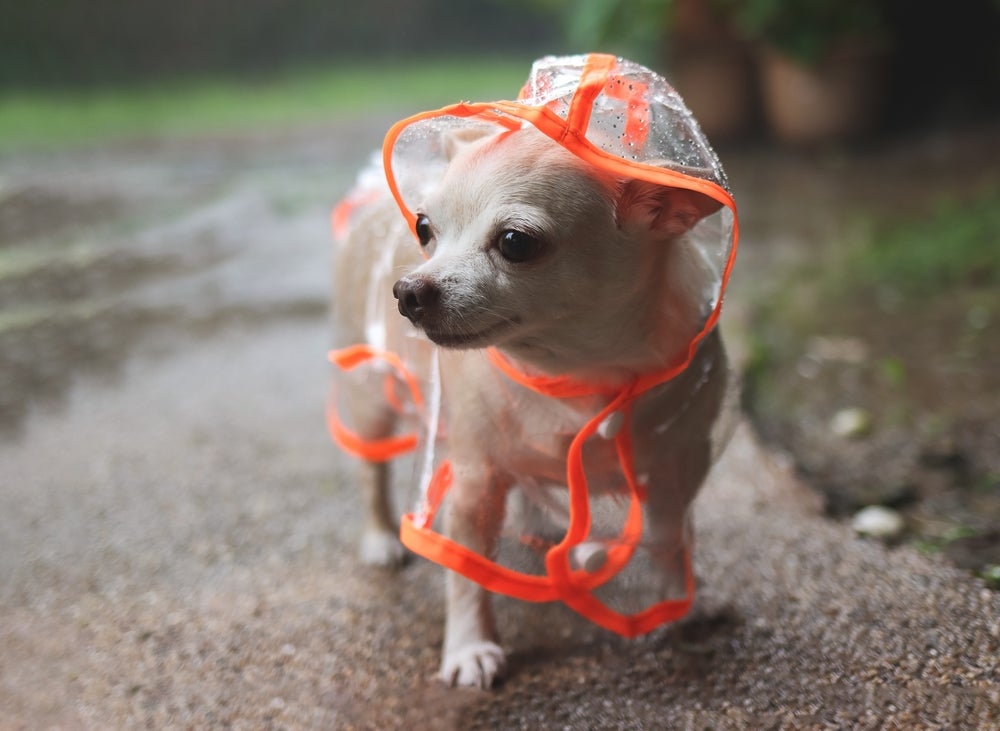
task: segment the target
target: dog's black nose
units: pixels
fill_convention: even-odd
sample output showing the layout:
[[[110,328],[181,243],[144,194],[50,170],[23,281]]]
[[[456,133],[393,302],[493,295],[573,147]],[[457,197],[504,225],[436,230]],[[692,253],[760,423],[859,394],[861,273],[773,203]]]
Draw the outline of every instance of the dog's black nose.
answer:
[[[416,325],[423,319],[427,312],[440,298],[440,290],[433,282],[423,277],[403,277],[394,284],[393,293],[398,301],[398,311]]]

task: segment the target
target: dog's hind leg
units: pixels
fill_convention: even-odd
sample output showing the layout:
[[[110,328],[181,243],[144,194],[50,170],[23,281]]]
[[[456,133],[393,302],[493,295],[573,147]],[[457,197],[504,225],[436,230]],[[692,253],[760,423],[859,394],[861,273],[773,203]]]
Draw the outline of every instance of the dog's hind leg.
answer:
[[[364,462],[358,471],[364,498],[366,517],[360,545],[360,557],[363,563],[374,566],[394,567],[403,564],[407,554],[399,540],[390,498],[390,473],[388,464],[384,462]]]
[[[363,563],[373,566],[397,567],[405,561],[407,554],[398,537],[398,525],[394,516],[391,494],[390,468],[388,462],[364,460],[360,463],[357,474],[363,498],[364,519],[359,549],[360,558]],[[386,405],[381,397],[381,392],[373,383],[377,379],[361,379],[346,389],[347,399],[347,409],[357,433],[363,442],[373,442],[387,438],[393,434],[397,418],[393,410]]]

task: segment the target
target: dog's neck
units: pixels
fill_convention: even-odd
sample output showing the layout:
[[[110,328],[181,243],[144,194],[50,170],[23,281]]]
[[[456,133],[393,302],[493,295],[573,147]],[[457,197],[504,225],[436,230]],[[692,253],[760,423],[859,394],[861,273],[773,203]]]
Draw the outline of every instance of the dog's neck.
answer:
[[[498,348],[502,355],[528,377],[561,377],[597,388],[621,388],[643,376],[666,370],[675,364],[686,355],[688,340],[683,347],[666,349],[658,342],[643,343],[641,347],[631,346],[626,350],[604,353],[602,358],[590,352],[585,363],[572,352],[559,349],[528,345]]]
[[[629,369],[583,371],[571,374],[565,373],[558,376],[524,364],[523,361],[513,361],[508,353],[499,352],[493,359],[494,366],[518,383],[544,395],[561,398],[570,397],[583,397],[588,404],[592,404],[592,397],[599,397],[604,402],[637,382],[639,376],[655,376],[663,374],[666,380],[645,381],[649,384],[636,393],[644,393],[646,389],[655,386],[660,398],[671,392],[694,394],[725,359],[719,357],[721,345],[718,330],[714,329],[707,333],[699,343],[694,353],[684,353],[674,362],[649,370],[633,371]],[[671,375],[666,375],[681,363],[686,364],[683,371]]]
[[[622,387],[640,377],[668,369],[686,356],[690,343],[701,329],[710,312],[704,292],[705,275],[702,258],[693,254],[686,241],[671,241],[651,249],[652,255],[641,264],[631,285],[611,288],[602,295],[607,303],[606,317],[600,322],[579,322],[553,323],[549,329],[531,337],[500,345],[497,349],[527,375],[560,376],[601,387]]]

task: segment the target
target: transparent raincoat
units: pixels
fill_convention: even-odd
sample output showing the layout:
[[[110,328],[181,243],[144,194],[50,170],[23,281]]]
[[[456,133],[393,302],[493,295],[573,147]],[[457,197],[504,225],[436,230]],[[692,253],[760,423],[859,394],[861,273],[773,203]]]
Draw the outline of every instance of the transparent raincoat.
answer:
[[[441,422],[447,390],[442,391],[436,350],[391,307],[374,304],[366,310],[367,342],[332,352],[330,358],[340,371],[382,380],[384,400],[400,415],[401,433],[382,440],[364,440],[344,421],[335,402],[327,417],[333,439],[348,452],[369,460],[389,460],[414,451],[422,465],[416,508],[402,517],[401,540],[412,551],[476,581],[489,590],[529,601],[561,601],[601,626],[626,636],[638,635],[686,614],[693,596],[688,508],[693,495],[674,495],[676,522],[664,548],[662,536],[649,536],[647,481],[660,465],[643,455],[648,432],[683,443],[684,434],[673,435],[669,418],[655,415],[658,394],[679,384],[690,393],[690,409],[718,409],[723,395],[700,392],[713,368],[725,368],[724,357],[701,345],[713,336],[738,239],[736,211],[721,164],[679,96],[663,78],[643,66],[610,55],[585,55],[537,60],[516,101],[461,103],[406,118],[389,129],[383,148],[384,183],[370,172],[333,212],[335,236],[348,236],[353,219],[372,198],[391,193],[412,233],[415,223],[414,206],[441,177],[447,165],[441,139],[447,130],[481,127],[499,132],[532,126],[587,162],[621,177],[694,191],[719,203],[719,210],[699,221],[688,234],[715,275],[704,291],[704,320],[696,335],[662,369],[615,388],[558,375],[529,375],[493,348],[480,355],[491,363],[487,391],[507,408],[533,414],[529,422],[496,432],[489,450],[502,462],[505,454],[517,453],[521,471],[507,477],[504,527],[498,549],[486,557],[439,533],[437,519],[448,499],[453,469],[447,458],[450,425]],[[387,342],[382,316],[393,318],[404,337]],[[674,562],[677,581],[656,581],[664,561]],[[371,292],[371,303],[384,302],[388,292]],[[374,252],[388,268],[392,252]],[[546,408],[538,409],[539,396],[545,397]]]

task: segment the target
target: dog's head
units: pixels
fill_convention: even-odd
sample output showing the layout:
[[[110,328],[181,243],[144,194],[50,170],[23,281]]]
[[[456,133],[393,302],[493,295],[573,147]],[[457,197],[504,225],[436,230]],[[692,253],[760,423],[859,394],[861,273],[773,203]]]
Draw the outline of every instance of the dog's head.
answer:
[[[451,133],[444,142],[451,161],[439,187],[416,210],[416,231],[428,261],[398,280],[393,289],[400,310],[436,344],[452,348],[481,348],[493,345],[539,370],[611,380],[660,367],[693,337],[704,321],[705,288],[711,275],[699,253],[684,245],[684,234],[701,218],[718,209],[719,204],[697,193],[632,180],[623,181],[593,167],[532,128],[488,136]]]

